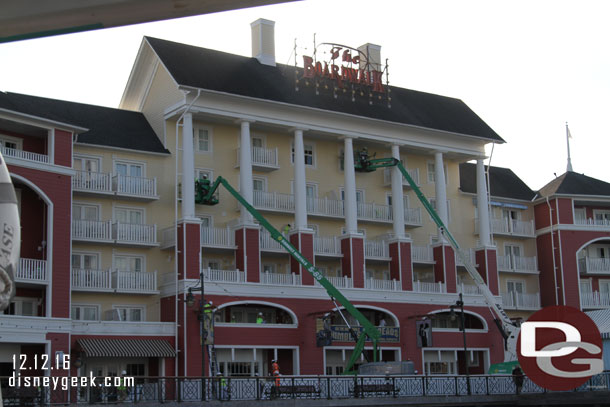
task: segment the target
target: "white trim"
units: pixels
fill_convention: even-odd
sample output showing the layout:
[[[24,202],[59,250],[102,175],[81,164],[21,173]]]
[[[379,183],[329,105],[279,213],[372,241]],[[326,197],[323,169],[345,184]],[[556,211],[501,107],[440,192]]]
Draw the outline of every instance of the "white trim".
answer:
[[[101,319],[101,304],[81,303],[71,303],[70,308],[70,317],[73,321],[88,322],[99,322]],[[92,307],[96,308],[97,318],[98,319],[92,320],[78,319],[74,319],[72,313],[72,307]]]
[[[134,165],[137,166],[141,166],[142,170],[142,174],[141,176],[142,178],[146,178],[147,170],[147,163],[146,161],[142,161],[127,159],[120,158],[116,157],[113,155],[112,160],[113,158],[113,174],[118,174],[118,171],[116,169],[117,164],[124,164],[128,166]],[[132,175],[126,174],[124,175],[129,177]]]
[[[50,164],[20,159],[15,157],[5,156],[4,158],[6,163],[9,164],[25,168],[33,169],[46,172],[69,176],[73,177],[77,173],[70,167],[60,165]]]
[[[0,108],[0,117],[5,117],[9,120],[45,129],[58,128],[61,130],[73,133],[81,133],[89,131],[89,129],[62,122],[51,120],[37,116],[27,114],[3,108]]]
[[[391,316],[394,321],[395,325],[393,326],[397,327],[400,327],[400,322],[397,316],[392,312],[384,308],[375,306],[369,305],[354,304],[354,307],[358,309],[370,309],[382,312]],[[333,307],[331,311],[337,311],[337,307]],[[345,309],[345,307],[340,307],[340,309]]]
[[[303,136],[303,141],[304,155],[307,148],[307,146],[311,146],[312,154],[312,164],[305,163],[305,168],[313,169],[317,169],[317,164],[316,143],[312,141],[307,141]],[[293,167],[294,165],[294,157],[295,151],[294,141],[292,141],[290,148],[290,162]]]
[[[277,359],[277,349],[288,349],[296,351],[293,355],[293,361],[295,361],[294,366],[295,375],[300,375],[300,346],[280,345],[215,345],[215,348],[220,349],[252,349],[256,350],[261,349],[275,349],[274,358]]]
[[[477,332],[481,333],[482,332],[488,332],[489,328],[487,323],[485,319],[482,315],[472,311],[464,309],[464,313],[465,313],[469,314],[481,320],[482,323],[484,328],[480,330],[476,329],[468,329],[467,331]],[[451,308],[448,308],[444,309],[440,309],[428,312],[427,315],[443,313],[447,312],[451,312]],[[454,332],[458,330],[450,330]],[[435,329],[439,329],[437,328],[432,328]],[[440,328],[443,329],[445,328]]]
[[[74,169],[74,161],[77,159],[81,159],[98,160],[99,168],[98,172],[104,172],[103,169],[103,155],[86,154],[78,153],[75,152],[72,156],[72,164]],[[87,171],[83,169],[79,170],[74,170],[77,171]]]
[[[97,144],[81,142],[74,143],[74,146],[92,147],[106,149],[119,151],[123,151],[133,153],[139,153],[143,154],[156,155],[166,157],[170,156],[173,153],[169,152],[165,153],[143,150],[132,149],[128,148]]]
[[[244,305],[264,305],[276,308],[282,309],[290,314],[295,324],[281,324],[283,325],[293,325],[297,328],[299,324],[297,315],[289,308],[283,305],[276,303],[264,301],[254,300],[247,300],[243,301],[236,301],[224,303],[218,306],[219,310],[229,306]],[[268,324],[274,327],[280,324]],[[252,324],[248,324],[249,328]]]
[[[193,140],[194,144],[193,146],[193,150],[195,154],[213,154],[213,137],[214,131],[212,126],[201,124],[197,124],[193,123]],[[206,130],[208,137],[208,150],[199,150],[199,135],[198,130]]]
[[[124,309],[130,310],[131,309],[139,309],[141,312],[141,320],[139,321],[130,321],[132,320],[124,321],[119,321],[122,322],[147,322],[146,319],[146,308],[147,308],[146,304],[113,304],[111,309],[113,310]]]
[[[55,164],[55,129],[53,128],[48,131],[47,140],[47,154],[49,157],[49,163],[51,164]]]
[[[143,273],[147,271],[146,264],[146,254],[125,253],[121,252],[117,252],[116,249],[113,249],[112,254],[112,269],[114,270],[118,270],[118,269],[115,262],[116,258],[116,257],[139,258],[141,259],[141,272]],[[131,271],[136,271],[134,270],[128,270]]]
[[[425,351],[436,351],[440,353],[442,351],[454,351],[455,356],[456,370],[455,374],[450,374],[449,376],[456,376],[458,368],[457,363],[457,352],[463,352],[465,348],[435,347],[426,347],[421,349],[422,370],[421,374],[427,377],[439,377],[448,376],[444,374],[432,375],[427,374],[425,367],[424,354]],[[485,373],[490,365],[490,348],[468,347],[468,352],[478,351],[476,352],[483,351],[485,355],[484,366],[483,365]]]
[[[126,205],[120,203],[116,203],[116,201],[113,201],[112,208],[112,220],[113,222],[117,222],[116,211],[118,209],[134,211],[138,211],[142,213],[142,221],[141,225],[147,225],[146,216],[147,214],[146,207],[142,207]]]
[[[17,150],[23,151],[23,138],[11,136],[4,133],[0,133],[0,141],[8,142],[13,143],[18,147]]]

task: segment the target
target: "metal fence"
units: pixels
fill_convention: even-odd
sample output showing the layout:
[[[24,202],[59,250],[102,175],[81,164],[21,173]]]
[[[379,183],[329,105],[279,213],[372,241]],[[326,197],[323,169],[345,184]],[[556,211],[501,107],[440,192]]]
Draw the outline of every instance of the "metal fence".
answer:
[[[297,376],[292,377],[282,376],[276,384],[276,377],[228,377],[224,378],[150,377],[138,377],[135,384],[122,391],[112,386],[105,387],[99,385],[103,382],[100,377],[96,386],[77,386],[64,389],[59,385],[57,389],[38,387],[8,387],[8,378],[0,378],[5,406],[87,404],[139,403],[152,402],[195,402],[215,400],[262,400],[285,399],[337,399],[360,398],[393,398],[439,396],[464,396],[469,394],[476,395],[492,395],[515,394],[517,390],[512,376],[498,375],[478,375],[469,377],[463,376]],[[574,391],[578,392],[601,391],[610,391],[610,371],[593,377]],[[525,377],[521,393],[528,394],[543,393],[548,392]]]

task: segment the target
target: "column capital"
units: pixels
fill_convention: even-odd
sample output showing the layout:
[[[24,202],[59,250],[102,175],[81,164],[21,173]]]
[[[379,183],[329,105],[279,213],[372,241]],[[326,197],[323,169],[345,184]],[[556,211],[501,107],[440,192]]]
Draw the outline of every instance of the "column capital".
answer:
[[[397,243],[412,243],[412,239],[410,237],[404,236],[394,236],[396,237],[389,238],[387,241],[388,244]]]
[[[352,140],[360,138],[358,136],[348,135],[343,135],[338,137],[339,140],[344,140],[348,139]]]
[[[293,133],[297,131],[305,132],[310,130],[310,128],[303,126],[296,126],[288,128],[288,132],[291,133]]]
[[[235,119],[234,122],[236,124],[249,123],[249,124],[257,122],[256,121],[256,120],[249,118],[237,118],[239,119]]]

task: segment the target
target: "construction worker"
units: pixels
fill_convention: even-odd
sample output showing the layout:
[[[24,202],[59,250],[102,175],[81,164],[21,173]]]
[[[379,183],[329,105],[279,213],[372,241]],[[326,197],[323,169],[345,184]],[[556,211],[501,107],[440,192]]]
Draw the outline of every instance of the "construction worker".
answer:
[[[272,362],[272,374],[275,378],[275,386],[280,386],[280,370],[279,365],[277,362],[277,360],[273,359]]]
[[[214,302],[210,301],[204,305],[204,313],[209,314],[214,312],[213,305],[213,303]]]
[[[286,224],[283,228],[282,234],[286,237],[288,237],[288,233],[289,233],[291,229],[291,225],[290,224]]]
[[[262,312],[259,312],[256,320],[256,324],[263,324],[265,323],[264,319],[263,314]]]
[[[128,373],[124,370],[121,373],[121,377],[119,380],[119,386],[117,386],[117,391],[118,401],[120,402],[124,401],[127,397],[127,391],[125,375]]]
[[[222,377],[222,373],[218,372],[217,374],[219,390],[219,400],[228,400],[228,388],[227,379],[224,377]]]

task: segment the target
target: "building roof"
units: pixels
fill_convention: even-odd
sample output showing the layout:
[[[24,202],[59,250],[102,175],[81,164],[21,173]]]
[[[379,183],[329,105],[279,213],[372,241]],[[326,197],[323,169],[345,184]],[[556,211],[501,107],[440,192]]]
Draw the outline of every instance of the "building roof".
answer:
[[[391,109],[384,100],[369,104],[369,97],[356,97],[354,102],[350,96],[334,98],[331,89],[327,90],[321,89],[319,97],[315,93],[313,81],[307,87],[304,80],[299,81],[298,92],[295,88],[295,80],[302,77],[303,69],[288,65],[279,64],[272,66],[262,64],[255,58],[250,58],[194,46],[149,37],[145,38],[176,82],[180,85],[302,106],[343,113],[410,125],[467,135],[498,142],[505,141],[463,102],[458,99],[391,86]]]
[[[131,111],[92,105],[46,98],[7,92],[0,92],[0,108],[73,125],[89,129],[78,136],[78,143],[98,145],[150,152],[161,153],[170,153],[165,148],[142,113]]]
[[[568,171],[547,184],[538,191],[538,197],[544,197],[558,194],[565,195],[579,195],[602,196],[610,196],[610,183],[606,182],[574,172]]]
[[[511,169],[491,166],[489,170],[490,182],[490,196],[495,197],[531,201],[535,196],[535,192],[530,189]],[[476,182],[476,164],[470,163],[463,163],[459,165],[460,181],[460,191],[468,193],[477,193]]]

